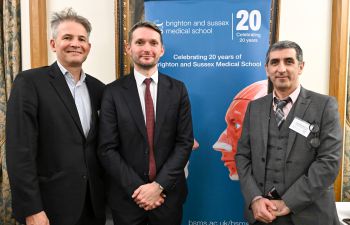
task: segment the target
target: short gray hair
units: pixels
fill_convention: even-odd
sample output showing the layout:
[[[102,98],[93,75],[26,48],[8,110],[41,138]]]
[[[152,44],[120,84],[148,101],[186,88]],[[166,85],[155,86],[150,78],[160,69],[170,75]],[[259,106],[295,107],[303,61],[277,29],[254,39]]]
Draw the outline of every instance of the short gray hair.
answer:
[[[271,45],[268,50],[266,54],[265,63],[265,65],[268,65],[270,58],[270,52],[277,50],[287,49],[290,48],[295,49],[296,53],[296,58],[299,62],[303,62],[303,52],[300,46],[296,43],[292,41],[284,40],[286,41],[279,41]]]
[[[55,12],[52,17],[51,21],[52,37],[55,38],[56,38],[58,34],[58,30],[57,29],[59,25],[63,22],[68,21],[72,21],[76,22],[80,24],[84,27],[87,32],[88,36],[90,35],[92,28],[90,22],[85,17],[78,15],[72,8],[68,8],[59,12]]]

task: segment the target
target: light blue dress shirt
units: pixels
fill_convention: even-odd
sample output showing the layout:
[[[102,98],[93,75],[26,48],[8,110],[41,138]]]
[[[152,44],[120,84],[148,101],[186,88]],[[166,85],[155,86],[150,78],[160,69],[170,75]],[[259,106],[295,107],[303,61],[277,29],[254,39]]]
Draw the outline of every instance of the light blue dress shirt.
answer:
[[[90,98],[88,90],[86,83],[86,74],[82,71],[81,73],[80,80],[76,83],[72,75],[73,74],[70,74],[68,70],[66,70],[57,60],[57,63],[61,71],[64,75],[66,81],[73,97],[75,102],[76,108],[77,108],[80,120],[83,130],[85,137],[87,137],[90,129],[91,121],[91,105]]]

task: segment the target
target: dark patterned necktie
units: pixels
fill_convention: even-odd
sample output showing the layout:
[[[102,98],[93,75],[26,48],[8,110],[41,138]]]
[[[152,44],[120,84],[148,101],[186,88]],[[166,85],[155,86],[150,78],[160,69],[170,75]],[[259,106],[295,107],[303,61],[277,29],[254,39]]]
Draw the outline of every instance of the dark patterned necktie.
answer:
[[[155,123],[154,108],[153,102],[150,91],[150,85],[152,81],[151,77],[144,80],[145,85],[146,83],[145,98],[145,102],[146,120],[146,124],[148,140],[149,148],[149,179],[151,182],[155,180],[156,174],[156,167],[154,155],[154,147],[153,142],[154,138],[154,127]]]
[[[276,107],[275,114],[278,127],[280,127],[284,120],[285,120],[284,115],[283,109],[287,104],[287,103],[291,101],[290,97],[284,100],[280,100],[275,97],[274,98],[274,102]]]

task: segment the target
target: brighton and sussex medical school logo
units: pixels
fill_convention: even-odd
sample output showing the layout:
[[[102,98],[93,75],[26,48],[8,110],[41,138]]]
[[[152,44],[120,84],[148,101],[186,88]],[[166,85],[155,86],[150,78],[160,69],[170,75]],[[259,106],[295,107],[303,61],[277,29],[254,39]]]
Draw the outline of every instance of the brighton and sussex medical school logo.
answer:
[[[156,20],[152,22],[155,24],[156,24],[156,25],[161,31],[163,33],[164,26],[162,25],[165,23],[158,21],[160,20]]]

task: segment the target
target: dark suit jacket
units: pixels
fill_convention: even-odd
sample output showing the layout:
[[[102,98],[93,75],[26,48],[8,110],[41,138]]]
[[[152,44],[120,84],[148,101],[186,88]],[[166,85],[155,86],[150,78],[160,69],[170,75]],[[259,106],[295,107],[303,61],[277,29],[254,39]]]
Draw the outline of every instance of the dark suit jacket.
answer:
[[[148,183],[148,145],[146,128],[134,75],[130,74],[106,86],[102,102],[100,118],[100,125],[99,152],[101,161],[110,178],[109,200],[111,204],[112,209],[119,211],[127,211],[134,207],[138,207],[133,201],[131,197],[132,193],[142,184]],[[154,151],[157,170],[156,181],[164,187],[167,197],[164,204],[168,204],[172,207],[181,206],[183,203],[187,194],[187,187],[184,172],[184,168],[189,158],[193,143],[193,139],[192,122],[190,104],[186,88],[183,83],[165,75],[159,74],[157,99],[155,133],[154,136]]]
[[[102,179],[103,172],[100,166],[97,156],[97,137],[98,115],[104,84],[87,74],[86,81],[91,101],[92,115],[91,127],[87,139],[84,135],[74,100],[64,77],[56,63],[50,66],[30,70],[19,73],[15,80],[8,104],[6,120],[6,137],[7,163],[12,195],[13,212],[16,219],[23,223],[26,216],[34,214],[44,210],[48,216],[50,224],[69,225],[75,224],[81,214],[86,194],[87,184],[89,184],[90,194],[94,207],[94,211],[98,217],[104,217],[104,191]]]
[[[286,204],[292,211],[291,218],[294,224],[330,225],[339,224],[335,206],[333,183],[337,176],[340,164],[342,141],[342,137],[337,108],[337,104],[334,98],[309,91],[301,87],[300,94],[296,102],[293,106],[295,109],[294,116],[310,123],[316,123],[320,126],[319,138],[321,142],[319,148],[312,148],[309,142],[310,138],[306,138],[290,129],[285,162],[284,173],[285,175],[284,180],[286,189],[285,193],[281,193],[282,197]],[[241,190],[244,196],[246,206],[245,211],[245,215],[250,223],[255,222],[249,206],[254,197],[263,195],[265,176],[265,171],[267,152],[268,130],[269,118],[272,105],[272,93],[266,96],[251,102],[248,107],[246,113],[243,128],[242,135],[239,141],[236,157],[237,168],[241,186]]]

